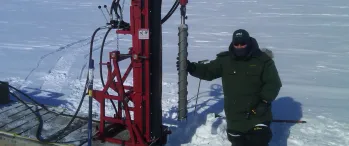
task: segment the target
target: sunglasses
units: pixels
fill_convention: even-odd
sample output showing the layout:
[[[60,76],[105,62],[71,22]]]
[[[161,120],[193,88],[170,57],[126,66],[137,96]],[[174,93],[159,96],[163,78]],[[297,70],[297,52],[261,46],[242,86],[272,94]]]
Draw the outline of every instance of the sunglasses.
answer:
[[[244,42],[234,42],[234,46],[240,46],[238,45],[243,46],[247,44],[248,43]]]

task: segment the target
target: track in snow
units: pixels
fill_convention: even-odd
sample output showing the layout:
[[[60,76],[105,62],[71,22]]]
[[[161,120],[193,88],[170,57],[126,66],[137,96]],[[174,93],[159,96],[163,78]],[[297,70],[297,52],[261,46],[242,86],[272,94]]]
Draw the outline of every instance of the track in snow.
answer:
[[[68,51],[64,54],[64,55],[60,57],[53,68],[48,71],[49,74],[43,77],[45,82],[41,85],[40,89],[45,90],[59,92],[61,92],[62,87],[66,81],[67,78],[71,67],[75,61],[78,55],[82,54],[84,52],[89,50],[90,40],[91,39],[85,39],[81,41],[79,41],[69,46],[64,49]],[[99,41],[103,38],[101,36],[95,38],[95,42]]]
[[[89,52],[91,40],[90,38],[86,38],[88,39],[83,39],[59,48],[59,49],[55,51],[45,55],[41,57],[41,59],[38,63],[38,64],[37,68],[42,60],[43,59],[48,56],[60,51],[65,51],[63,55],[58,59],[53,68],[51,68],[48,72],[48,74],[43,77],[44,81],[40,88],[42,90],[52,91],[57,92],[61,92],[61,91],[68,79],[70,70],[72,66],[78,57],[81,56],[87,52]],[[99,50],[101,47],[101,43],[103,39],[104,35],[104,33],[95,36],[94,43],[93,52]],[[105,42],[105,46],[113,42],[115,40],[110,40]],[[80,75],[80,78],[82,73],[82,72],[82,68]],[[84,64],[83,69],[86,65],[87,64]],[[104,31],[100,31],[99,33],[103,32]],[[84,62],[88,62],[88,59],[87,61]]]
[[[71,48],[71,47],[82,43],[86,43],[87,41],[91,40],[91,37],[83,39],[82,39],[71,43],[64,46],[60,47],[54,51],[51,52],[44,55],[40,57],[39,61],[37,62],[37,66],[31,70],[29,74],[26,76],[25,81],[29,78],[32,73],[39,67],[42,61],[44,61],[45,58],[51,55],[55,55],[54,54],[65,50],[66,49]],[[99,37],[101,35],[100,33]]]

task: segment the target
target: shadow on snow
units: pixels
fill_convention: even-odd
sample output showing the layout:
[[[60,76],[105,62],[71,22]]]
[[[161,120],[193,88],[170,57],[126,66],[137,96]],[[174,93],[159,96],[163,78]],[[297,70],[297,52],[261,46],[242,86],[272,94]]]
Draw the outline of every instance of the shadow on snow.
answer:
[[[275,119],[288,120],[301,120],[302,116],[303,116],[302,111],[302,107],[301,103],[296,101],[291,97],[278,97],[272,104],[273,118]],[[287,140],[290,135],[290,128],[296,124],[297,123],[277,123],[273,122],[271,126],[273,133],[273,138],[271,142],[270,141],[270,146],[287,146]]]
[[[169,139],[168,144],[172,146],[178,146],[182,144],[189,143],[196,132],[198,127],[202,126],[202,125],[206,124],[207,119],[207,115],[211,113],[218,113],[222,112],[224,107],[222,95],[222,86],[217,84],[212,84],[211,89],[208,93],[209,99],[200,103],[196,105],[196,111],[200,111],[198,112],[194,112],[194,110],[192,112],[188,112],[187,117],[188,117],[186,121],[179,121],[178,122],[176,118],[171,118],[172,115],[176,115],[178,110],[177,107],[172,107],[170,111],[168,112],[169,116],[168,118],[164,117],[163,116],[163,120],[164,124],[176,125],[176,127],[171,127],[172,134],[169,135]],[[216,122],[221,120],[217,120],[212,126],[212,130],[217,129],[220,124],[220,122],[216,123]],[[188,109],[194,109],[195,104],[192,106],[188,107]],[[200,94],[205,94],[208,92],[202,92]],[[194,98],[194,104],[195,102],[196,95]]]
[[[223,94],[222,90],[222,86],[217,84],[211,84],[211,90],[209,91],[199,93],[200,95],[209,93],[205,96],[209,96],[208,100],[202,102],[198,104],[196,108],[198,112],[194,112],[194,110],[188,113],[187,120],[182,122],[177,120],[176,118],[171,118],[171,116],[177,114],[177,107],[172,107],[167,116],[165,115],[163,119],[164,124],[168,124],[172,126],[171,128],[172,134],[169,135],[169,139],[168,144],[172,146],[178,146],[184,144],[190,143],[197,130],[200,126],[205,125],[207,120],[207,115],[211,113],[219,113],[223,112],[224,104]],[[297,102],[291,97],[279,97],[272,103],[272,107],[273,115],[274,119],[287,120],[300,120],[302,117],[302,110],[301,103]],[[287,140],[290,135],[290,128],[297,123],[272,123],[271,126],[273,133],[273,138],[271,142],[270,141],[270,146],[287,146]],[[211,124],[211,133],[205,133],[205,135],[210,134],[217,134],[217,128],[222,124],[224,119],[218,118]],[[187,107],[193,110],[195,105]],[[194,101],[195,104],[195,98]]]
[[[23,89],[20,91],[26,94],[34,100],[40,104],[51,106],[58,106],[70,104],[69,101],[63,100],[59,98],[65,95],[64,94],[50,91],[41,90],[36,88],[31,88],[27,87]],[[23,100],[30,103],[34,103],[24,95],[18,92],[16,92],[16,96],[17,95]],[[10,96],[11,101],[14,101],[11,103],[18,102],[19,102],[16,97]]]

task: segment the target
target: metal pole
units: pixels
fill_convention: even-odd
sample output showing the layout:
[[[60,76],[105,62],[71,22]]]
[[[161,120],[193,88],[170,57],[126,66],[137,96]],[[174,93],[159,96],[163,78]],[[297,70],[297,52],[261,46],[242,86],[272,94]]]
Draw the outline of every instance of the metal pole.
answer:
[[[308,123],[306,121],[298,120],[287,120],[273,119],[272,122],[281,123]],[[215,114],[215,118],[219,118],[226,119],[226,117],[218,114],[216,112]]]
[[[179,34],[178,32],[179,40],[179,44],[178,42],[179,48],[179,54],[178,52],[179,58],[179,71],[178,76],[179,74],[179,80],[178,84],[179,88],[178,95],[179,93],[178,108],[179,108],[178,115],[178,120],[182,120],[187,118],[187,93],[188,95],[187,87],[188,83],[187,78],[188,73],[187,70],[187,58],[188,54],[187,50],[188,44],[188,27],[185,23],[186,16],[186,11],[185,6],[187,2],[181,0],[181,23],[179,27],[178,26]]]
[[[187,93],[188,95],[187,87],[188,83],[187,78],[188,73],[187,72],[187,58],[188,54],[187,49],[188,44],[187,41],[188,32],[188,28],[186,24],[182,24],[178,27],[179,31],[179,54],[178,52],[179,58],[179,63],[180,61],[179,68],[179,83],[178,81],[179,89],[179,102],[178,109],[179,107],[178,120],[180,120],[185,119],[187,115]]]
[[[93,83],[94,73],[93,75],[94,69],[94,61],[92,58],[89,63],[89,68],[88,75],[89,79],[88,84],[89,103],[89,109],[88,113],[89,111],[88,128],[88,146],[92,146],[92,101],[93,97],[92,93],[93,89]]]
[[[201,81],[201,80],[200,78],[199,83],[197,93],[196,101],[194,110],[194,114],[198,113],[197,112],[196,110],[198,98],[199,98],[199,93]],[[206,60],[208,59],[197,62],[200,64],[203,64],[209,60]]]

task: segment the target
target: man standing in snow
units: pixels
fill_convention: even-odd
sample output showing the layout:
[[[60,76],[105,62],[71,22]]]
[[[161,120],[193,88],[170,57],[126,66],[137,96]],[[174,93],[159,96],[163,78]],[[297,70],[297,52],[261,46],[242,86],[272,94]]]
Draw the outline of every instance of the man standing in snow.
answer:
[[[227,135],[228,139],[232,144],[232,146],[267,146],[273,136],[270,128],[270,124],[272,120],[271,103],[277,96],[282,85],[279,75],[271,55],[260,50],[257,42],[247,31],[243,29],[238,29],[233,34],[233,39],[229,47],[229,51],[218,53],[216,59],[206,64],[196,63],[188,61],[187,71],[193,76],[205,80],[210,81],[221,77],[224,95],[224,107],[227,123]],[[179,63],[177,60],[177,70]]]

